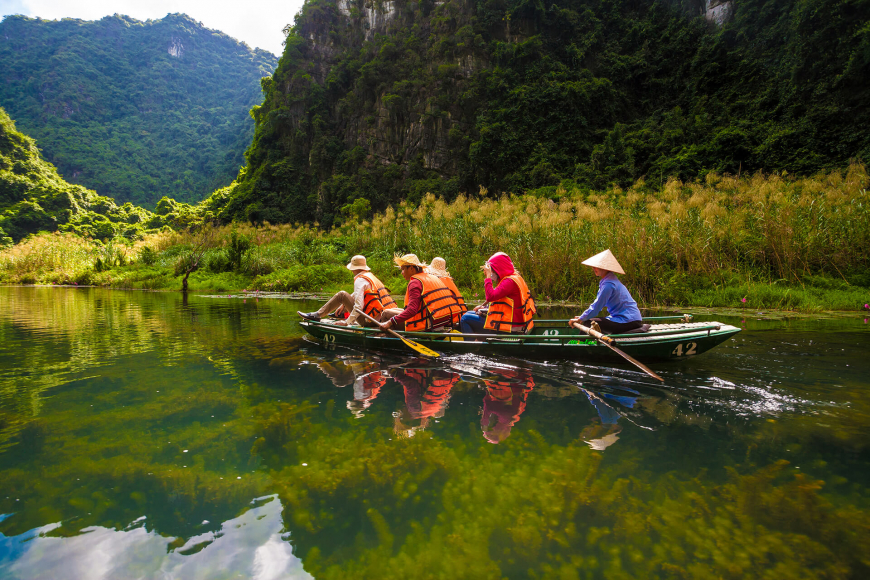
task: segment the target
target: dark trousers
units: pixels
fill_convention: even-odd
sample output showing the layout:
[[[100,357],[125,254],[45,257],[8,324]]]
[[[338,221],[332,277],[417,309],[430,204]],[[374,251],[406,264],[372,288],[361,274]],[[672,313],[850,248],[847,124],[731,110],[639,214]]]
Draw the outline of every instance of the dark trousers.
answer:
[[[597,322],[603,334],[620,334],[643,326],[642,320],[619,323],[608,320],[605,318],[593,318],[587,321],[581,321],[581,325],[589,327],[591,321]]]

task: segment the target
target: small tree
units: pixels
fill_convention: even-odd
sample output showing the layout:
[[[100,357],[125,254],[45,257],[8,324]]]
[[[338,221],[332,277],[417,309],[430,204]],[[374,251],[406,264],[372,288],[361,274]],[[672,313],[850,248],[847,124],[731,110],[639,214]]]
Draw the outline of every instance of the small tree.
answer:
[[[188,279],[190,274],[198,269],[203,262],[203,258],[206,252],[213,244],[215,233],[215,226],[203,224],[200,228],[199,235],[196,243],[191,251],[181,255],[176,263],[175,270],[175,276],[183,275],[182,284],[182,292],[186,293],[188,289]]]

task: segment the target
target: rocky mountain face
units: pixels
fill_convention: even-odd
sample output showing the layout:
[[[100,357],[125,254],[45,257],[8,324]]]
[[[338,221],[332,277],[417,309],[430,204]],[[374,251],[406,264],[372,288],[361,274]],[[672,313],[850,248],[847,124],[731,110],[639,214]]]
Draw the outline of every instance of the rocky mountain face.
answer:
[[[251,48],[186,16],[175,13],[159,20],[139,21],[119,14],[93,22],[71,19],[51,21],[9,15],[0,22],[0,102],[21,129],[38,140],[46,156],[68,181],[86,186],[118,200],[153,207],[164,194],[182,201],[199,201],[219,187],[229,184],[243,163],[243,153],[253,135],[253,122],[247,112],[262,101],[260,78],[270,75],[278,61],[271,53]]]
[[[642,177],[659,184],[671,176],[692,180],[709,172],[782,171],[805,173],[846,164],[852,157],[870,154],[870,135],[855,129],[857,120],[870,120],[867,74],[870,70],[869,3],[819,0],[451,0],[309,0],[288,33],[286,48],[273,77],[263,81],[265,101],[253,111],[257,129],[236,187],[223,193],[223,218],[274,222],[315,221],[327,225],[430,192],[450,198],[460,192],[534,192],[556,198],[563,189],[628,185]]]

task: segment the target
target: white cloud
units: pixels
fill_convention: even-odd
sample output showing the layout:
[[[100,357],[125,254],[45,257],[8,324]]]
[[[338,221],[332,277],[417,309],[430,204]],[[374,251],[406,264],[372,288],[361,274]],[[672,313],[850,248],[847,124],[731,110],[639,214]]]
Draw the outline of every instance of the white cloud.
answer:
[[[236,0],[79,0],[73,2],[67,0],[0,0],[0,15],[19,14],[47,19],[76,18],[87,20],[96,20],[115,13],[122,14],[141,20],[164,18],[168,13],[184,13],[201,22],[207,27],[221,31],[253,47],[259,47],[280,56],[283,50],[282,43],[284,39],[282,28],[293,21],[295,14],[302,8],[303,0],[250,0],[243,2]]]

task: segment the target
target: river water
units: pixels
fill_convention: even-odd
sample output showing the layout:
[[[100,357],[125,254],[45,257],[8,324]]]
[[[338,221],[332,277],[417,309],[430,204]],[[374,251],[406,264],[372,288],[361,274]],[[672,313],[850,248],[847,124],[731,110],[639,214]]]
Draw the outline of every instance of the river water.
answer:
[[[0,301],[0,577],[72,579],[175,578],[552,578],[867,578],[870,573],[870,425],[870,324],[862,317],[771,321],[756,312],[714,319],[745,328],[737,337],[696,358],[652,367],[667,380],[664,387],[629,368],[477,357],[448,357],[433,363],[409,356],[375,356],[340,348],[329,350],[305,338],[295,312],[316,308],[316,303],[264,298],[223,298],[97,289],[2,287]]]

